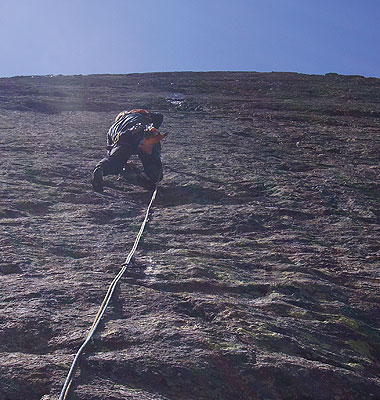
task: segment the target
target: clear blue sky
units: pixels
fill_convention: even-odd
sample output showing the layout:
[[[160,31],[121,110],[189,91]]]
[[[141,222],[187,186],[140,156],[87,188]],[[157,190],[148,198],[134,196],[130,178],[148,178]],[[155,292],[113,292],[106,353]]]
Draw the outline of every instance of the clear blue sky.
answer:
[[[242,71],[291,71],[312,74],[323,74],[329,72],[380,77],[380,0],[159,0],[0,0],[0,76],[59,74],[124,73],[166,71],[212,71],[219,70]]]

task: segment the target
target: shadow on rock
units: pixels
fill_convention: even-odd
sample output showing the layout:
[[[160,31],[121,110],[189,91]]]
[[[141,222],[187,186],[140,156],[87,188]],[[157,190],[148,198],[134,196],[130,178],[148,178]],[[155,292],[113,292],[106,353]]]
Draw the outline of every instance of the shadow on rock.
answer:
[[[199,185],[191,184],[193,185],[179,186],[175,187],[171,186],[167,187],[160,187],[160,195],[156,203],[164,206],[172,206],[183,205],[192,203],[201,204],[220,204],[225,196],[225,192],[218,190],[209,188],[205,188]]]

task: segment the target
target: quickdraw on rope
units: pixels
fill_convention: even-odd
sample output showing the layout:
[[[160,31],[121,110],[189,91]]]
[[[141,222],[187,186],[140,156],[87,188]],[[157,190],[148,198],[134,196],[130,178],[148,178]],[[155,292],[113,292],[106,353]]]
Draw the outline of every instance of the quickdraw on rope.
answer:
[[[83,351],[91,339],[100,321],[104,314],[113,294],[117,284],[127,268],[137,248],[145,228],[145,226],[148,221],[150,209],[156,197],[158,188],[158,183],[157,183],[146,212],[145,216],[132,248],[125,261],[122,265],[123,266],[110,285],[101,305],[90,330],[85,340],[77,352],[71,366],[60,395],[59,400],[66,400],[70,387],[72,383],[79,359]],[[161,170],[159,175],[161,175]]]

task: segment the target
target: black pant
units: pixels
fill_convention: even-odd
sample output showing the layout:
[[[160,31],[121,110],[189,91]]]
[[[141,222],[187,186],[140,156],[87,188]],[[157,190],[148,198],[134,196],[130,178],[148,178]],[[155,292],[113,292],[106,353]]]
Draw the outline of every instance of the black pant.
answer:
[[[132,154],[137,154],[143,165],[144,171],[152,183],[156,183],[162,180],[163,176],[162,169],[161,155],[160,153],[161,145],[158,143],[153,146],[152,154],[148,154],[139,149],[134,151],[130,146],[121,144],[114,147],[109,151],[108,155],[99,162],[96,167],[101,166],[103,170],[103,175],[115,175],[119,174]]]

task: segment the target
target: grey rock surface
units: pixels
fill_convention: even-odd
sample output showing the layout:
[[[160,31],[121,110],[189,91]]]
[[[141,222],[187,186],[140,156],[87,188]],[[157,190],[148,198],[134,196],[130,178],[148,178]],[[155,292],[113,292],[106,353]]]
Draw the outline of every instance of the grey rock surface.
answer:
[[[74,356],[90,328],[107,289],[132,247],[152,192],[137,184],[133,177],[106,177],[104,194],[93,193],[90,182],[92,168],[104,154],[105,135],[118,111],[140,107],[160,111],[166,116],[161,130],[168,134],[163,143],[164,176],[149,223],[132,265],[123,277],[89,348],[82,358],[69,398],[84,400],[187,400],[380,399],[379,223],[380,79],[336,75],[316,76],[285,73],[188,73],[0,78],[0,289],[0,400],[57,400]]]

